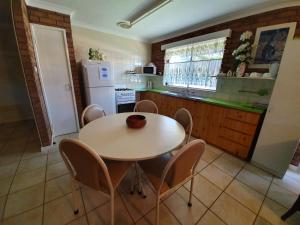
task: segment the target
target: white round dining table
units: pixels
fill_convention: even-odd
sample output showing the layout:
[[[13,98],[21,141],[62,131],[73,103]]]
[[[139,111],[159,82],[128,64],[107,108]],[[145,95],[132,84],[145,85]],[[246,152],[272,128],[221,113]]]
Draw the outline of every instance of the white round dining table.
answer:
[[[106,159],[124,161],[136,161],[150,159],[174,150],[181,145],[185,138],[185,131],[181,124],[180,124],[175,120],[166,116],[151,113],[131,112],[129,113],[123,113],[106,116],[95,120],[89,123],[80,130],[79,135],[79,140],[95,150],[100,156]],[[143,128],[138,129],[134,129],[127,127],[126,122],[127,117],[134,114],[145,115],[147,122]]]

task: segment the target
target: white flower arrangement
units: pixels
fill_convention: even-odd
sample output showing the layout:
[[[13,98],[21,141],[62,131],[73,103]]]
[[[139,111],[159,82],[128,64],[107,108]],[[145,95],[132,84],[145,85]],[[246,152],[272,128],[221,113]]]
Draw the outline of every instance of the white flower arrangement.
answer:
[[[240,38],[241,41],[250,40],[252,36],[252,32],[251,31],[247,31],[243,33]]]
[[[234,50],[232,54],[235,58],[236,64],[238,65],[243,62],[247,63],[248,64],[252,61],[251,52],[252,47],[250,41],[250,40],[252,36],[253,35],[251,31],[247,31],[243,33],[242,34],[240,38],[241,44],[238,48]]]

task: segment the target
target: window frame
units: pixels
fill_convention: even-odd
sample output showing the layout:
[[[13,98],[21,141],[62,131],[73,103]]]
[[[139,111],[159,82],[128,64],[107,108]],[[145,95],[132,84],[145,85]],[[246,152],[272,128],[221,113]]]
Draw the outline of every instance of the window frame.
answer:
[[[216,39],[224,38],[224,45],[223,52],[221,60],[221,65],[224,58],[224,56],[226,45],[227,38],[231,36],[231,29],[226,29],[228,30],[224,30],[192,38],[183,40],[181,41],[171,43],[164,45],[161,46],[161,50],[165,50],[166,51],[173,48],[178,47],[187,46],[189,45],[203,42]],[[177,85],[171,84],[166,85],[163,81],[163,86],[174,88],[187,89],[199,90],[215,92],[217,87],[217,79],[216,81],[216,85],[214,88],[210,88],[206,86],[200,86],[200,85],[197,87],[190,84],[190,81],[186,86],[181,85]],[[171,63],[167,63],[169,64],[190,63],[189,67],[189,71],[192,67],[192,63],[198,62],[209,61],[209,65],[213,60],[217,60],[219,59],[214,59],[204,60],[206,59],[198,60],[193,60],[193,54],[194,48],[192,48],[191,53],[190,60],[185,62]],[[165,55],[164,57],[164,72],[165,74],[165,65],[166,67]]]

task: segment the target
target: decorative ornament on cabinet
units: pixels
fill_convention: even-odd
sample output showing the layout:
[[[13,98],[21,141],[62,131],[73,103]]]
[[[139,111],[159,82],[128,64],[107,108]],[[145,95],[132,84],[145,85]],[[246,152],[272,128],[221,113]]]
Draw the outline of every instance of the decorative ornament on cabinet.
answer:
[[[89,54],[88,52],[89,56],[89,60],[96,60],[103,61],[105,58],[104,54],[99,51],[99,49],[97,49],[89,48]]]

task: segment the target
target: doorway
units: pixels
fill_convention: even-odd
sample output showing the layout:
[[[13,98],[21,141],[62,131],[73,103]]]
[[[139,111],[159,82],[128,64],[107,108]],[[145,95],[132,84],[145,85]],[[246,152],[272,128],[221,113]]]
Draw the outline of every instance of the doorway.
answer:
[[[35,54],[37,61],[37,68],[40,79],[49,118],[53,137],[78,132],[79,128],[78,116],[77,115],[76,104],[73,85],[66,38],[66,33],[64,29],[35,24],[31,24],[31,29],[33,38]]]

